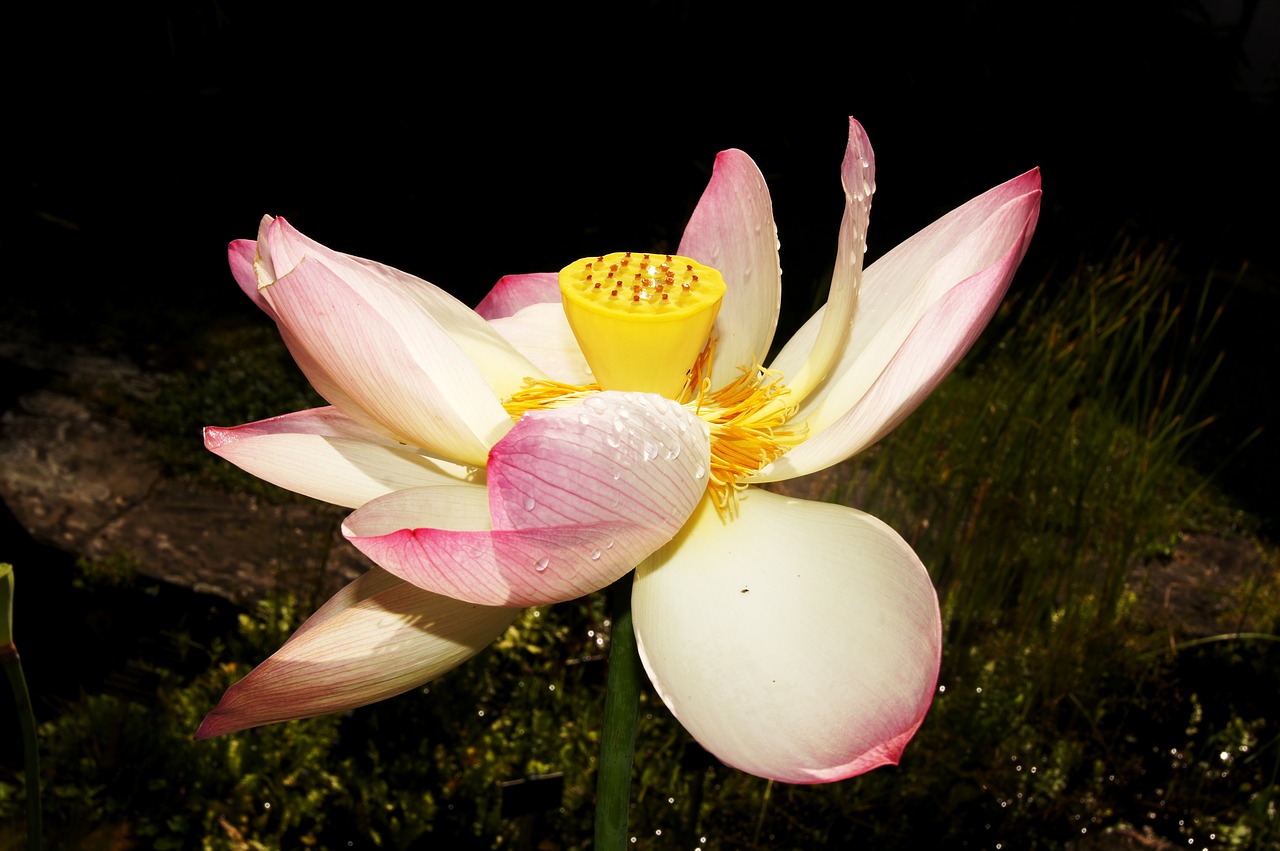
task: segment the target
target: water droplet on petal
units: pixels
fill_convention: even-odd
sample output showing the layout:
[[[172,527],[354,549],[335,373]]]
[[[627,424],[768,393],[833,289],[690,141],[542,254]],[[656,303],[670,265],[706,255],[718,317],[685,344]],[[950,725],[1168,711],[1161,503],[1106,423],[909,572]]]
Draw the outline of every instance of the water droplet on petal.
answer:
[[[536,504],[534,499],[528,495],[523,498],[523,506],[526,511],[532,511]]]
[[[620,444],[618,438],[612,435],[607,435],[606,440],[607,444],[612,448],[617,448]]]
[[[606,544],[605,549],[610,549],[614,547],[614,543],[616,543],[611,539],[609,540],[608,540]]]
[[[545,571],[549,565],[549,558],[545,556],[537,560],[534,565],[536,571],[541,572]]]
[[[642,448],[643,456],[643,460],[647,461],[656,458],[658,453],[658,446],[651,441],[645,440]]]
[[[594,549],[589,557],[593,560],[597,560],[601,557],[602,553],[599,549]]]
[[[675,443],[668,451],[666,456],[668,460],[673,460],[679,457],[682,451],[681,444]]]
[[[702,465],[698,465],[695,469],[694,475],[695,479],[701,479],[705,477],[706,471]]]
[[[578,421],[584,425],[589,425],[590,419],[586,413],[580,413],[578,416]]]

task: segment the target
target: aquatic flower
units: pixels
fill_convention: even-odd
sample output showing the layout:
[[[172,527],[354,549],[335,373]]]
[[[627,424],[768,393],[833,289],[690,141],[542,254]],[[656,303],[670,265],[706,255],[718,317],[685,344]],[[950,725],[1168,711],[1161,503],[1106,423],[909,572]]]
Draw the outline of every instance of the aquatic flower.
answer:
[[[828,301],[766,367],[782,290],[770,194],[757,166],[742,151],[723,151],[675,255],[607,254],[569,264],[560,274],[511,275],[471,311],[435,286],[399,271],[325,248],[278,219],[264,218],[257,239],[233,242],[229,260],[239,285],[273,318],[301,369],[330,406],[205,434],[210,450],[281,487],[356,509],[343,526],[346,537],[378,565],[331,599],[278,652],[230,689],[200,727],[200,737],[360,706],[423,684],[478,652],[511,624],[520,607],[565,601],[604,587],[634,569],[633,618],[642,661],[658,693],[693,737],[728,765],[788,782],[830,782],[897,760],[930,706],[940,664],[941,626],[935,591],[916,553],[885,523],[852,508],[792,499],[753,486],[822,470],[873,444],[906,417],[949,372],[993,314],[1031,238],[1039,211],[1040,175],[1034,170],[983,193],[863,268],[874,171],[872,148],[861,126],[852,119],[842,173],[846,202]]]

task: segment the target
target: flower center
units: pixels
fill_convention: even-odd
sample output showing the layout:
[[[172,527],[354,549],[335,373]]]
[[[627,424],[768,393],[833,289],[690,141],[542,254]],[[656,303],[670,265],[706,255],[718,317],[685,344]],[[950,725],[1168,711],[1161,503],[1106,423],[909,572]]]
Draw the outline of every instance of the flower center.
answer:
[[[747,486],[743,481],[805,438],[804,425],[787,425],[796,408],[781,375],[755,364],[740,367],[741,376],[714,390],[710,373],[715,341],[709,335],[726,288],[718,271],[676,255],[644,255],[618,253],[580,260],[560,272],[559,281],[565,310],[576,339],[599,383],[581,386],[552,381],[527,379],[523,388],[502,404],[515,421],[529,411],[575,405],[604,389],[653,392],[676,400],[709,425],[711,447],[708,490],[722,516],[734,514],[737,492]]]
[[[624,252],[586,258],[566,266],[558,275],[566,317],[588,364],[603,389],[648,392],[674,399],[682,393],[689,375],[689,369],[706,344],[727,287],[718,271],[691,259],[674,255]]]

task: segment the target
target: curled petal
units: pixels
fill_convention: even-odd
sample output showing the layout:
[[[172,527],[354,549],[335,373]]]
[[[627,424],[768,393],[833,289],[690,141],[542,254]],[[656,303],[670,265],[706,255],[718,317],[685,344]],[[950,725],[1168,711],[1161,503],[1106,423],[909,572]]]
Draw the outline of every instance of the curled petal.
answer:
[[[484,605],[536,605],[572,599],[610,584],[673,536],[684,523],[704,492],[710,455],[708,433],[703,422],[672,401],[648,394],[607,392],[592,396],[577,406],[527,414],[493,450],[488,468],[487,513],[476,493],[447,488],[424,488],[394,493],[363,506],[347,519],[343,532],[359,549],[387,570],[422,588]]]
[[[349,710],[397,695],[436,678],[480,652],[510,625],[520,610],[478,606],[423,591],[375,567],[340,591],[306,621],[276,653],[227,690],[217,707],[202,721],[195,738],[203,739],[264,724]]]
[[[709,751],[730,766],[764,777],[792,783],[834,782],[897,761],[931,704],[940,664],[941,624],[936,596],[924,567],[909,546],[891,528],[869,515],[842,506],[794,500],[753,488],[741,496],[739,517],[725,523],[706,499],[681,533],[637,568],[632,604],[640,656],[659,694],[683,726]]]
[[[781,273],[778,254],[779,245],[769,191],[760,170],[748,155],[738,150],[726,150],[717,155],[712,177],[686,228],[677,253],[719,269],[728,287],[716,323],[717,338],[711,379],[718,385],[736,379],[739,366],[760,363],[767,354],[776,328],[781,296]]]
[[[830,290],[812,345],[806,349],[804,360],[791,371],[784,372],[794,400],[803,400],[829,374],[849,339],[849,330],[859,302],[872,196],[875,190],[875,161],[869,139],[859,122],[850,117],[848,140],[841,173],[845,202]]]
[[[259,281],[257,267],[257,243],[252,240],[234,240],[228,247],[228,262],[234,278],[242,290],[254,303],[274,320],[276,319],[275,313],[259,291]],[[273,218],[265,215],[260,225],[260,230],[266,230]]]
[[[557,272],[547,273],[535,273],[503,276],[477,306],[475,312],[484,319],[488,321],[510,317],[529,305],[543,303],[561,303]]]
[[[398,489],[466,481],[472,472],[466,467],[426,457],[393,440],[385,438],[330,407],[297,412],[231,428],[208,427],[204,431],[206,448],[255,476],[296,493],[352,508]]]
[[[535,366],[553,380],[569,384],[584,385],[593,383],[594,379],[566,317],[562,304],[558,301],[530,304],[511,316],[491,320],[489,325]]]

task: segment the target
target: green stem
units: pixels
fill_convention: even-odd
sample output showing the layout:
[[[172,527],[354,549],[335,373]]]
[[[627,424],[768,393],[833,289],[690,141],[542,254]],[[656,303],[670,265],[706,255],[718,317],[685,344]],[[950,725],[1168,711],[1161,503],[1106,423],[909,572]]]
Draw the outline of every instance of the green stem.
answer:
[[[37,851],[42,847],[41,793],[37,731],[29,693],[16,646],[13,641],[13,613],[12,606],[14,579],[12,565],[0,562],[0,659],[13,691],[23,738],[26,785],[28,836],[28,848]]]
[[[609,589],[612,622],[602,737],[598,771],[595,829],[595,848],[599,851],[619,851],[628,847],[629,790],[638,715],[639,691],[642,674],[632,623],[631,604],[632,574],[627,574]]]

